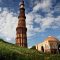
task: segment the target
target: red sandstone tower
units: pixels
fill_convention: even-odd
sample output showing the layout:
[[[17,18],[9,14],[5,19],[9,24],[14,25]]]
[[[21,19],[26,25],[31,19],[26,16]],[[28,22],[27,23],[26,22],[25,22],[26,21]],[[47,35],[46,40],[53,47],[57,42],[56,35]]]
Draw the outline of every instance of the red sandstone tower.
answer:
[[[18,17],[19,21],[18,20],[18,25],[16,29],[16,45],[23,47],[27,47],[27,34],[26,33],[27,31],[25,19],[26,19],[25,14],[24,2],[25,1],[21,0],[20,7],[20,13]]]

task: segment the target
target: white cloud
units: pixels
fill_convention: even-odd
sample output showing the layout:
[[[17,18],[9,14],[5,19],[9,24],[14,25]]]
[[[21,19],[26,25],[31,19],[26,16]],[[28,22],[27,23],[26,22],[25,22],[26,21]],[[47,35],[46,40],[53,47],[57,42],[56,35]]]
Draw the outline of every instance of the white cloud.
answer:
[[[8,12],[10,11],[6,8],[4,8],[2,12],[1,14],[0,12],[0,32],[7,36],[12,37],[10,38],[14,38],[16,34],[15,35],[16,30],[15,32],[17,23],[18,20],[17,17],[13,15],[15,13],[11,12]]]
[[[1,11],[1,6],[0,8],[0,13]]]
[[[43,0],[42,2],[38,2],[35,6],[34,5],[33,12],[39,11],[38,10],[42,9],[42,10],[47,12],[48,11],[49,13],[51,5],[51,0]]]
[[[35,34],[38,32],[43,32],[48,28],[57,29],[55,28],[59,29],[60,27],[60,16],[56,17],[56,18],[50,13],[47,14],[46,17],[42,17],[41,15],[31,12],[32,13],[27,14],[29,18],[27,18],[28,21],[27,22],[28,34],[28,36],[31,36]],[[35,27],[34,29],[35,24],[34,26],[34,22],[40,25],[38,26],[40,27]],[[33,34],[32,33],[33,31]]]
[[[52,29],[60,28],[60,16],[59,16],[55,18],[52,16],[49,16],[49,15],[44,18],[39,19],[41,20],[35,20],[38,21],[41,26],[41,29],[39,30],[44,31],[48,28],[54,28]],[[36,21],[36,23],[37,23],[37,22]]]
[[[55,28],[59,29],[60,27],[60,22],[59,24],[60,20],[60,16],[59,16],[55,18],[55,17],[51,14],[55,12],[49,9],[52,7],[52,0],[42,0],[42,2],[38,2],[38,0],[37,1],[37,3],[36,1],[34,8],[33,6],[33,11],[31,11],[31,12],[26,15],[28,15],[27,18],[27,25],[29,36],[32,36],[33,35],[38,32],[42,32],[46,30],[48,28],[57,29]],[[35,13],[41,9],[45,12],[47,12],[46,16],[45,14],[46,17],[42,17],[42,15]],[[34,26],[34,22],[40,25],[39,27],[35,27],[34,29],[35,24]],[[56,1],[55,0],[55,2],[56,2]],[[32,33],[33,31],[33,34]]]
[[[33,21],[34,17],[32,13],[28,13],[27,15],[26,13],[26,23],[29,24],[33,24]]]
[[[60,3],[59,3],[55,6],[54,11],[56,12],[60,12]]]

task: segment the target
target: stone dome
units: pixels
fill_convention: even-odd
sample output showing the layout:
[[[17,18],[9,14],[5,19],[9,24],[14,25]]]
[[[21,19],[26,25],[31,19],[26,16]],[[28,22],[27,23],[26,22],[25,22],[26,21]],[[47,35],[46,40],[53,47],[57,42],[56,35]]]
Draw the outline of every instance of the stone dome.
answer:
[[[44,40],[46,41],[60,41],[58,39],[52,36],[47,36],[49,37]]]

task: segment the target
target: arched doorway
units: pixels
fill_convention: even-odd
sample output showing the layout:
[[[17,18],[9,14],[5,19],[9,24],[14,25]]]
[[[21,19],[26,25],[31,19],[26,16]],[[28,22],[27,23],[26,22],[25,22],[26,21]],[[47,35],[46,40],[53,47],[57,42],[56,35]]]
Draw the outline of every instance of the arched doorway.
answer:
[[[42,45],[41,48],[42,52],[44,52],[44,47]]]
[[[58,51],[60,54],[60,43],[58,46]]]

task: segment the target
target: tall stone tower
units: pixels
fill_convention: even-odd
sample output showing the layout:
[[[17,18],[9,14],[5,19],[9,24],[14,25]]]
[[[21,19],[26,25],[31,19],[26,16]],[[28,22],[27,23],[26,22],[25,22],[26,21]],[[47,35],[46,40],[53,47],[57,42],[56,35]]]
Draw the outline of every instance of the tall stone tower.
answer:
[[[16,45],[23,47],[27,47],[27,34],[26,33],[27,31],[25,19],[26,19],[25,13],[24,2],[25,1],[21,0],[20,5],[20,12],[18,18],[19,19],[17,28],[16,29]]]

